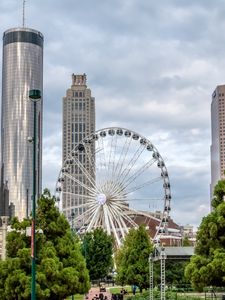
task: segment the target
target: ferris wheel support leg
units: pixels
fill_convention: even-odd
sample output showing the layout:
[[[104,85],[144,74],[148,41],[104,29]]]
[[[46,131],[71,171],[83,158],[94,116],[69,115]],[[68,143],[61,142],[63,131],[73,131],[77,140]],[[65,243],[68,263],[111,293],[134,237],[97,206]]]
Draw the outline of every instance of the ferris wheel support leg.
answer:
[[[153,300],[153,287],[154,289],[153,282],[153,258],[151,253],[149,256],[149,300]]]
[[[165,265],[166,255],[163,247],[162,246],[160,254],[160,258],[161,274],[161,290],[160,292],[161,296],[161,300],[165,300]]]

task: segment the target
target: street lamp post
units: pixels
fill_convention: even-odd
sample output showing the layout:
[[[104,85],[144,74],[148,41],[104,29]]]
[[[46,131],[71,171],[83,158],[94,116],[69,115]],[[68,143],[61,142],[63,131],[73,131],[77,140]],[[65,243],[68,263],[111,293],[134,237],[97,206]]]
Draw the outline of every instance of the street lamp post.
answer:
[[[36,235],[36,223],[35,225],[36,219],[36,106],[37,102],[41,99],[41,91],[39,90],[30,90],[29,93],[29,97],[31,101],[32,101],[34,105],[33,114],[34,121],[33,122],[33,187],[32,208],[32,219],[31,240],[31,248],[32,272],[31,277],[32,275],[31,282],[31,300],[36,300]]]
[[[71,223],[72,227],[72,232],[73,238],[74,240],[74,232],[75,228],[74,227],[74,222],[75,214],[72,210],[71,217],[71,221],[72,225]],[[74,295],[72,295],[72,300],[74,300]]]

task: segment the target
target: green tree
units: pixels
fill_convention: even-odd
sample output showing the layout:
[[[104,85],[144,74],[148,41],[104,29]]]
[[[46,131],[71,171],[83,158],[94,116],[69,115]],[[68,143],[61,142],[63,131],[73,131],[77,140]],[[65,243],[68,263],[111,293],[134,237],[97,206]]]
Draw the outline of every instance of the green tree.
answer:
[[[113,266],[113,261],[112,257],[113,253],[113,240],[112,236],[108,235],[102,228],[96,228],[94,231],[86,233],[83,238],[82,249],[83,256],[85,257],[88,270],[89,270],[90,280],[94,280],[106,277],[109,273]]]
[[[185,236],[182,240],[182,246],[185,247],[192,246],[192,244],[188,237],[189,236]]]
[[[213,194],[212,207],[215,208],[220,204],[224,202],[225,192],[225,180],[219,180],[216,186],[215,186]]]
[[[185,275],[190,282],[192,283],[193,287],[199,290],[202,290],[204,286],[208,285],[219,286],[223,286],[225,283],[225,235],[224,236],[225,228],[225,202],[222,200],[223,198],[225,184],[225,180],[221,180],[223,181],[219,181],[215,188],[213,205],[214,209],[208,216],[204,217],[199,228],[197,235],[197,242],[195,250],[195,255],[191,259],[188,265],[185,270]]]
[[[179,286],[184,285],[188,283],[184,275],[184,271],[187,264],[187,261],[182,260],[178,260],[168,259],[170,260],[166,260],[166,274],[165,272],[166,281],[167,285],[175,285]]]
[[[70,295],[78,293],[86,293],[90,286],[89,281],[89,277],[85,262],[80,250],[80,246],[78,239],[74,239],[67,221],[55,206],[55,200],[46,189],[38,202],[36,224],[37,229],[36,240],[37,249],[36,274],[36,279],[37,299],[49,299],[60,300]],[[18,219],[13,219],[12,226],[13,231],[8,234],[7,239],[7,259],[0,262],[0,299],[4,300],[19,299],[30,299],[31,289],[31,260],[30,237],[26,236],[26,228],[32,223],[29,219],[19,222]]]
[[[149,236],[144,226],[141,226],[137,229],[131,229],[125,238],[123,246],[118,250],[116,255],[117,275],[117,281],[122,285],[126,284],[137,285],[141,290],[149,287],[149,255],[153,249]]]

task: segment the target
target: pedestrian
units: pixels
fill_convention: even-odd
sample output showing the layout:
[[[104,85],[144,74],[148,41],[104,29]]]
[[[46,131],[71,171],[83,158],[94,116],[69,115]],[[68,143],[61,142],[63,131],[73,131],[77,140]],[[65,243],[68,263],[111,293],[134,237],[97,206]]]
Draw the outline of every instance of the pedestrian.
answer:
[[[136,290],[137,286],[135,285],[132,286],[132,292],[134,296],[136,294]]]

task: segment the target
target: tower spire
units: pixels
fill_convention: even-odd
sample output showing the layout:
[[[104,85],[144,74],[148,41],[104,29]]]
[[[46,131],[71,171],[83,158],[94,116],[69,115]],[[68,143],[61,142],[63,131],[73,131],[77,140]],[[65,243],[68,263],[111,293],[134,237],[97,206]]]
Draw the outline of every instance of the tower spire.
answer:
[[[22,27],[25,27],[25,6],[26,0],[23,0],[23,14]]]

